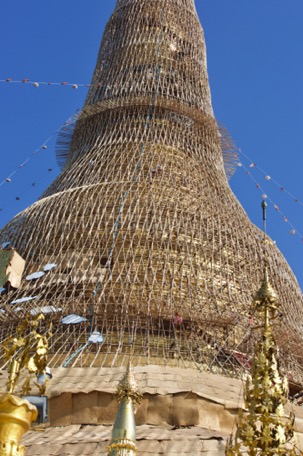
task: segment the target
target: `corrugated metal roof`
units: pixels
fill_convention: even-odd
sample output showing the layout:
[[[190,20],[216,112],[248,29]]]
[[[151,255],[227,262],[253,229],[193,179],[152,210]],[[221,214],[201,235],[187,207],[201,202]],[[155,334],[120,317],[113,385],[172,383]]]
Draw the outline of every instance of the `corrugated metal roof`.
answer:
[[[138,407],[137,418],[137,432],[139,455],[191,456],[195,455],[223,456],[225,441],[228,433],[227,429],[231,423],[223,421],[234,416],[235,410],[243,405],[240,381],[194,370],[151,365],[151,366],[135,366],[136,379],[143,393],[155,392],[151,395],[145,395],[142,408]],[[28,448],[27,456],[43,455],[48,456],[107,455],[106,450],[111,434],[113,420],[116,412],[114,406],[108,410],[107,400],[112,400],[109,393],[113,393],[126,368],[58,368],[52,370],[53,378],[49,383],[48,394],[57,403],[57,407],[63,407],[65,416],[71,413],[73,418],[59,427],[46,428],[43,432],[32,431],[25,436],[24,442]],[[286,413],[293,412],[296,416],[296,429],[298,433],[298,443],[303,444],[303,409],[292,405],[286,408]],[[179,421],[191,419],[191,427],[174,429],[171,416],[177,412]],[[200,410],[200,419],[194,423],[192,419],[196,410]],[[0,388],[5,388],[6,374],[0,377]],[[97,425],[99,418],[110,425]],[[92,424],[84,425],[86,419],[97,421],[87,421]],[[165,421],[167,413],[170,421]],[[100,402],[103,396],[106,400]],[[154,426],[150,423],[154,419]]]
[[[111,426],[70,426],[63,428],[48,428],[43,432],[37,432],[33,431],[27,434],[23,442],[27,448],[27,456],[43,455],[46,456],[54,456],[107,455],[106,448],[111,440]],[[197,427],[189,429],[167,429],[154,426],[145,425],[137,427],[137,443],[139,454],[144,455],[152,454],[155,455],[185,455],[198,455],[207,453],[218,456],[224,455],[225,441],[226,436],[223,436],[216,432]]]

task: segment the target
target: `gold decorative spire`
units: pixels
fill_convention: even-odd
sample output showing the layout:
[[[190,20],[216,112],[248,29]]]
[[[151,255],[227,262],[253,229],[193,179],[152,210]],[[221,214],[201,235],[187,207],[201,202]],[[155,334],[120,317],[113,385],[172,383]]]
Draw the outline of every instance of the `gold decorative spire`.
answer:
[[[132,399],[133,404],[140,404],[142,400],[142,395],[135,379],[135,378],[132,366],[131,361],[129,361],[126,372],[125,373],[118,386],[116,394],[120,403],[124,398],[128,398]]]
[[[279,305],[280,307],[279,299],[277,294],[269,282],[267,265],[265,263],[264,271],[264,275],[262,285],[261,287],[256,294],[255,297],[254,301],[258,307],[261,304],[265,301],[272,306],[274,305],[276,309]]]
[[[295,447],[294,440],[294,421],[293,417],[286,419],[284,415],[284,407],[288,397],[288,380],[279,373],[278,350],[273,336],[272,327],[273,321],[280,312],[280,302],[277,294],[269,282],[266,258],[265,241],[264,244],[265,266],[262,286],[256,294],[254,300],[255,310],[262,322],[261,330],[262,334],[262,340],[256,343],[251,376],[246,383],[244,396],[247,413],[241,412],[235,438],[231,437],[226,449],[226,456],[238,456],[242,455],[255,456],[283,455],[287,456],[302,455]],[[266,221],[266,204],[263,200],[263,220]]]
[[[39,322],[45,318],[41,313],[35,317],[26,318],[19,324],[14,335],[7,340],[3,345],[6,352],[5,359],[10,362],[9,375],[7,386],[7,394],[0,395],[0,456],[24,456],[26,452],[26,448],[19,444],[23,436],[30,428],[32,421],[36,421],[38,416],[36,407],[20,397],[13,395],[16,389],[20,375],[22,370],[27,370],[29,374],[24,383],[21,390],[21,394],[28,394],[30,387],[31,374],[35,375],[45,373],[47,361],[48,343],[47,336],[38,331]],[[43,387],[36,383],[34,384],[40,389],[40,394],[44,394],[45,390],[45,381]]]
[[[125,373],[118,386],[116,394],[117,398],[120,403],[112,434],[112,441],[108,448],[108,456],[135,456],[137,453],[136,438],[136,428],[134,412],[134,404],[140,404],[142,400],[142,395],[135,380],[131,364],[131,362],[129,362],[126,373]]]

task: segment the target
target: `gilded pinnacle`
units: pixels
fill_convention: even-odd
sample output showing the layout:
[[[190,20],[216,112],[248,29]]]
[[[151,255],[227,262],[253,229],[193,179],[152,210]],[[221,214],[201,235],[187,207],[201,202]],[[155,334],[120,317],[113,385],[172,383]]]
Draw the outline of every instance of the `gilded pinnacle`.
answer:
[[[130,398],[134,404],[140,404],[142,400],[142,395],[135,379],[131,362],[129,362],[127,369],[118,386],[116,394],[119,402],[126,398]]]
[[[288,393],[288,380],[280,374],[279,368],[277,347],[272,333],[271,322],[274,312],[280,305],[278,296],[269,283],[267,268],[265,264],[263,283],[254,300],[258,311],[264,312],[264,325],[262,329],[262,339],[256,343],[251,374],[251,378],[247,379],[244,396],[247,412],[240,414],[236,433],[227,444],[226,451],[226,456],[240,456],[244,454],[251,456],[265,456],[274,455],[294,456],[299,454],[295,447],[293,422],[290,417],[287,421],[284,417],[284,406],[287,401]]]
[[[134,409],[134,404],[139,404],[142,400],[142,395],[135,380],[130,361],[126,372],[120,382],[117,389],[117,396],[120,403],[119,408],[114,425],[112,435],[112,441],[108,448],[108,455],[111,456],[134,456],[137,454],[136,437],[136,427]]]
[[[267,265],[265,265],[264,270],[264,275],[262,284],[260,290],[255,294],[254,302],[258,311],[263,310],[265,306],[269,306],[273,310],[277,310],[280,306],[280,301],[278,295],[271,285],[269,281],[268,274]]]

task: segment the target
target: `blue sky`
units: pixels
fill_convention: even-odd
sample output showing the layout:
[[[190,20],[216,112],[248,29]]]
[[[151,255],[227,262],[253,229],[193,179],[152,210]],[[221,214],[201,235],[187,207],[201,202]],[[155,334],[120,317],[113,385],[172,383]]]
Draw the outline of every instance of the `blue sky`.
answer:
[[[303,282],[303,243],[298,232],[303,233],[303,206],[287,194],[286,190],[303,202],[302,174],[303,156],[303,95],[302,84],[303,62],[303,0],[196,0],[196,6],[205,31],[208,51],[208,67],[214,108],[217,119],[227,127],[240,150],[253,160],[242,159],[248,167],[252,161],[264,170],[263,175],[257,167],[247,168],[272,200],[295,227],[296,234],[289,233],[294,228],[284,221],[282,215],[269,203],[268,216],[268,233],[274,239],[289,262],[302,286]],[[0,80],[6,78],[75,83],[90,83],[103,30],[115,4],[115,0],[53,0],[49,2],[29,0],[25,2],[2,2],[0,8],[0,41],[1,53]],[[0,82],[0,141],[1,153],[0,184],[15,170],[10,182],[0,185],[0,227],[4,225],[11,217],[36,200],[58,173],[55,158],[55,131],[84,103],[86,88],[73,89],[65,86],[34,86]],[[231,186],[253,222],[261,226],[260,202],[262,192],[240,166],[231,181]],[[31,154],[53,135],[47,149],[40,149],[36,155]],[[20,169],[19,165],[32,155],[31,159]],[[265,175],[272,176],[272,180],[266,180]]]

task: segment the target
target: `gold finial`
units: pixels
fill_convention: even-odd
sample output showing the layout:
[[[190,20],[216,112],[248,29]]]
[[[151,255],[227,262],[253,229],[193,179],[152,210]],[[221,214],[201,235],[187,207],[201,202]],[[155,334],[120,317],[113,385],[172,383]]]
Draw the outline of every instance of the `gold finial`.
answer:
[[[140,404],[142,400],[142,395],[135,379],[132,365],[130,359],[126,371],[119,384],[117,388],[116,395],[120,403],[124,398],[130,398],[134,404]]]
[[[38,413],[36,407],[31,404],[27,401],[10,394],[6,394],[1,396],[0,397],[0,452],[1,456],[24,456],[26,452],[26,448],[22,445],[19,444],[23,436],[30,428],[32,421],[36,421]]]
[[[288,420],[284,418],[284,407],[288,397],[288,380],[280,375],[278,361],[278,352],[272,331],[272,322],[280,308],[280,302],[277,294],[269,282],[266,259],[265,242],[264,244],[264,276],[262,286],[256,294],[254,301],[254,307],[263,321],[261,326],[262,340],[256,343],[251,376],[246,383],[244,396],[247,413],[240,413],[236,434],[227,444],[226,451],[226,456],[239,456],[243,454],[250,456],[263,456],[276,455],[293,456],[303,454],[295,448],[293,439],[294,433],[294,421],[292,417]],[[263,200],[263,221],[266,222],[266,204]]]
[[[136,427],[134,413],[134,404],[140,404],[142,400],[142,395],[135,380],[133,370],[131,365],[131,361],[129,361],[126,372],[119,383],[116,394],[119,402],[120,402],[119,408],[114,425],[112,435],[112,441],[108,448],[108,456],[135,456],[137,453],[136,438]]]
[[[267,265],[265,261],[264,269],[264,273],[263,280],[261,287],[256,294],[254,298],[254,309],[260,316],[264,315],[264,324],[268,325],[276,316],[276,315],[281,313],[281,308],[280,301],[278,295],[269,282]]]
[[[261,287],[256,294],[254,300],[256,304],[257,304],[262,301],[269,301],[270,304],[274,304],[279,305],[279,299],[278,295],[271,285],[269,281],[268,274],[268,268],[267,264],[265,264],[264,269],[264,273],[262,285]]]

